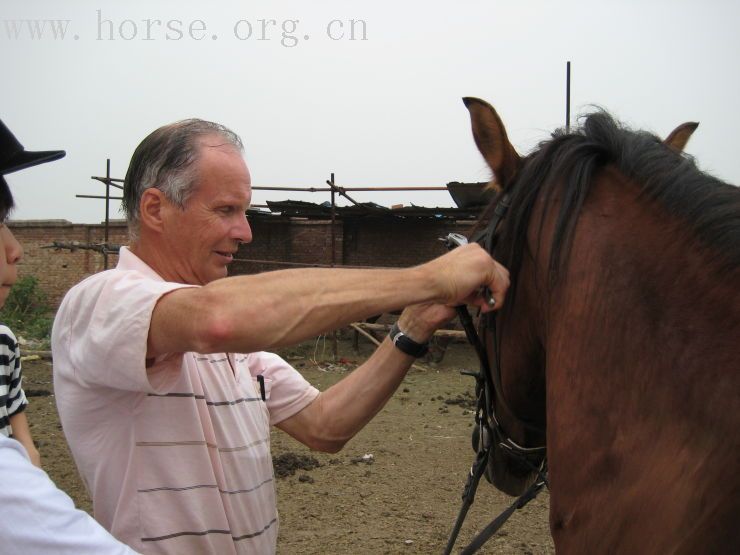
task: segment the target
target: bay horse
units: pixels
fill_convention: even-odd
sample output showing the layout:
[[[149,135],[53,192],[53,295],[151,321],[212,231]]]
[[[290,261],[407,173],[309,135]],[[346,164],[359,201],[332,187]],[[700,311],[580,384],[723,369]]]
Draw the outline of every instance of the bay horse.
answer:
[[[692,159],[680,152],[696,124],[679,127],[664,143],[650,133],[628,129],[602,110],[588,115],[575,131],[558,130],[526,157],[518,156],[495,109],[485,101],[466,97],[475,143],[494,174],[493,185],[510,198],[510,208],[499,226],[494,256],[511,271],[511,286],[496,325],[497,338],[484,323],[481,329],[489,363],[498,356],[501,389],[492,396],[497,420],[512,440],[523,446],[546,445],[550,498],[550,527],[557,553],[620,553],[683,554],[740,552],[740,195],[740,190],[698,170]],[[508,495],[520,495],[535,477],[534,464],[525,464],[495,443],[486,470],[487,479]]]

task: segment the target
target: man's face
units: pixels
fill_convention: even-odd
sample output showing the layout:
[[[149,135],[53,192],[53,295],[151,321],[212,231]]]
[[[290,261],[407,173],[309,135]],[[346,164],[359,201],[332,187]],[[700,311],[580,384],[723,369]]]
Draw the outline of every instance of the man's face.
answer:
[[[196,163],[197,174],[195,189],[185,204],[184,210],[173,206],[164,221],[162,253],[167,257],[167,267],[163,273],[164,278],[184,283],[203,285],[227,275],[227,266],[231,263],[240,243],[252,241],[252,233],[245,214],[251,202],[251,177],[241,154],[234,146],[223,144],[224,140],[216,136],[203,139],[199,159]]]
[[[17,279],[17,269],[16,265],[22,257],[23,251],[20,245],[6,225],[0,223],[0,249],[3,251],[0,254],[0,307],[4,306],[10,291],[10,289]]]

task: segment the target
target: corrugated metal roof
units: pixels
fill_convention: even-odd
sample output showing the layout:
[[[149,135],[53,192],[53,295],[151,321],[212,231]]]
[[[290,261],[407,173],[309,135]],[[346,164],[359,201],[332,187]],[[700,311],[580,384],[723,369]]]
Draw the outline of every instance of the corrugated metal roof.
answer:
[[[389,208],[370,202],[336,207],[336,217],[340,219],[377,218],[436,219],[463,220],[477,219],[483,207],[491,202],[496,193],[487,187],[488,183],[471,183],[451,182],[446,185],[457,207],[425,207],[413,205]],[[260,209],[250,209],[249,214],[253,217],[272,217],[276,216],[311,219],[330,219],[332,213],[329,201],[318,204],[306,201],[286,200],[284,201],[267,201],[268,211]]]
[[[393,209],[372,203],[360,203],[356,205],[336,207],[336,218],[345,220],[350,219],[369,218],[394,219],[398,218],[407,219],[448,219],[452,220],[467,219],[476,219],[479,214],[480,208],[472,209],[444,207],[421,207],[413,205]],[[287,201],[266,201],[270,211],[252,209],[248,212],[251,217],[276,217],[274,216],[325,220],[331,218],[331,205],[327,203],[317,204],[304,201],[285,200]]]

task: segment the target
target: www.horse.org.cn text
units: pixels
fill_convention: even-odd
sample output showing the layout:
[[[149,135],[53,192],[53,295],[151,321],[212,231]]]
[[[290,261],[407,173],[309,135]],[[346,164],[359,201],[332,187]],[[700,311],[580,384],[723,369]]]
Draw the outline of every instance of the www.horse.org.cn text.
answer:
[[[262,17],[258,18],[241,18],[210,24],[205,19],[168,18],[118,18],[106,16],[101,10],[97,10],[93,28],[84,29],[80,22],[67,19],[0,19],[0,40],[48,41],[83,40],[93,40],[102,42],[163,41],[215,41],[222,40],[276,44],[286,48],[292,48],[312,39],[316,40],[338,42],[356,42],[369,40],[367,20],[353,18],[306,22],[299,19]]]

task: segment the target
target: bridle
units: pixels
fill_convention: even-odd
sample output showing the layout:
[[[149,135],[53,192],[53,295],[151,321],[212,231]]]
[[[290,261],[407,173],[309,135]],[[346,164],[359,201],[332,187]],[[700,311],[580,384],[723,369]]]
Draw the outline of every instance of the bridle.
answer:
[[[478,550],[505,522],[516,510],[521,508],[534,498],[547,484],[546,445],[531,447],[523,446],[513,440],[503,427],[496,413],[496,403],[500,403],[521,427],[535,431],[544,438],[544,430],[517,417],[506,403],[502,387],[499,337],[496,326],[496,313],[488,313],[481,322],[494,339],[493,369],[490,364],[485,345],[478,335],[466,306],[462,305],[456,308],[468,340],[474,348],[480,361],[480,368],[478,372],[463,371],[463,373],[475,377],[477,406],[475,415],[476,429],[474,443],[476,458],[472,465],[463,490],[463,502],[444,553],[450,555],[467,513],[474,500],[475,492],[481,477],[486,469],[493,446],[498,445],[508,456],[516,459],[538,475],[530,487],[474,538],[461,553],[471,554]],[[492,216],[487,226],[471,238],[471,242],[479,242],[487,252],[493,255],[499,237],[498,229],[505,218],[510,204],[510,196],[502,192],[495,203]]]

